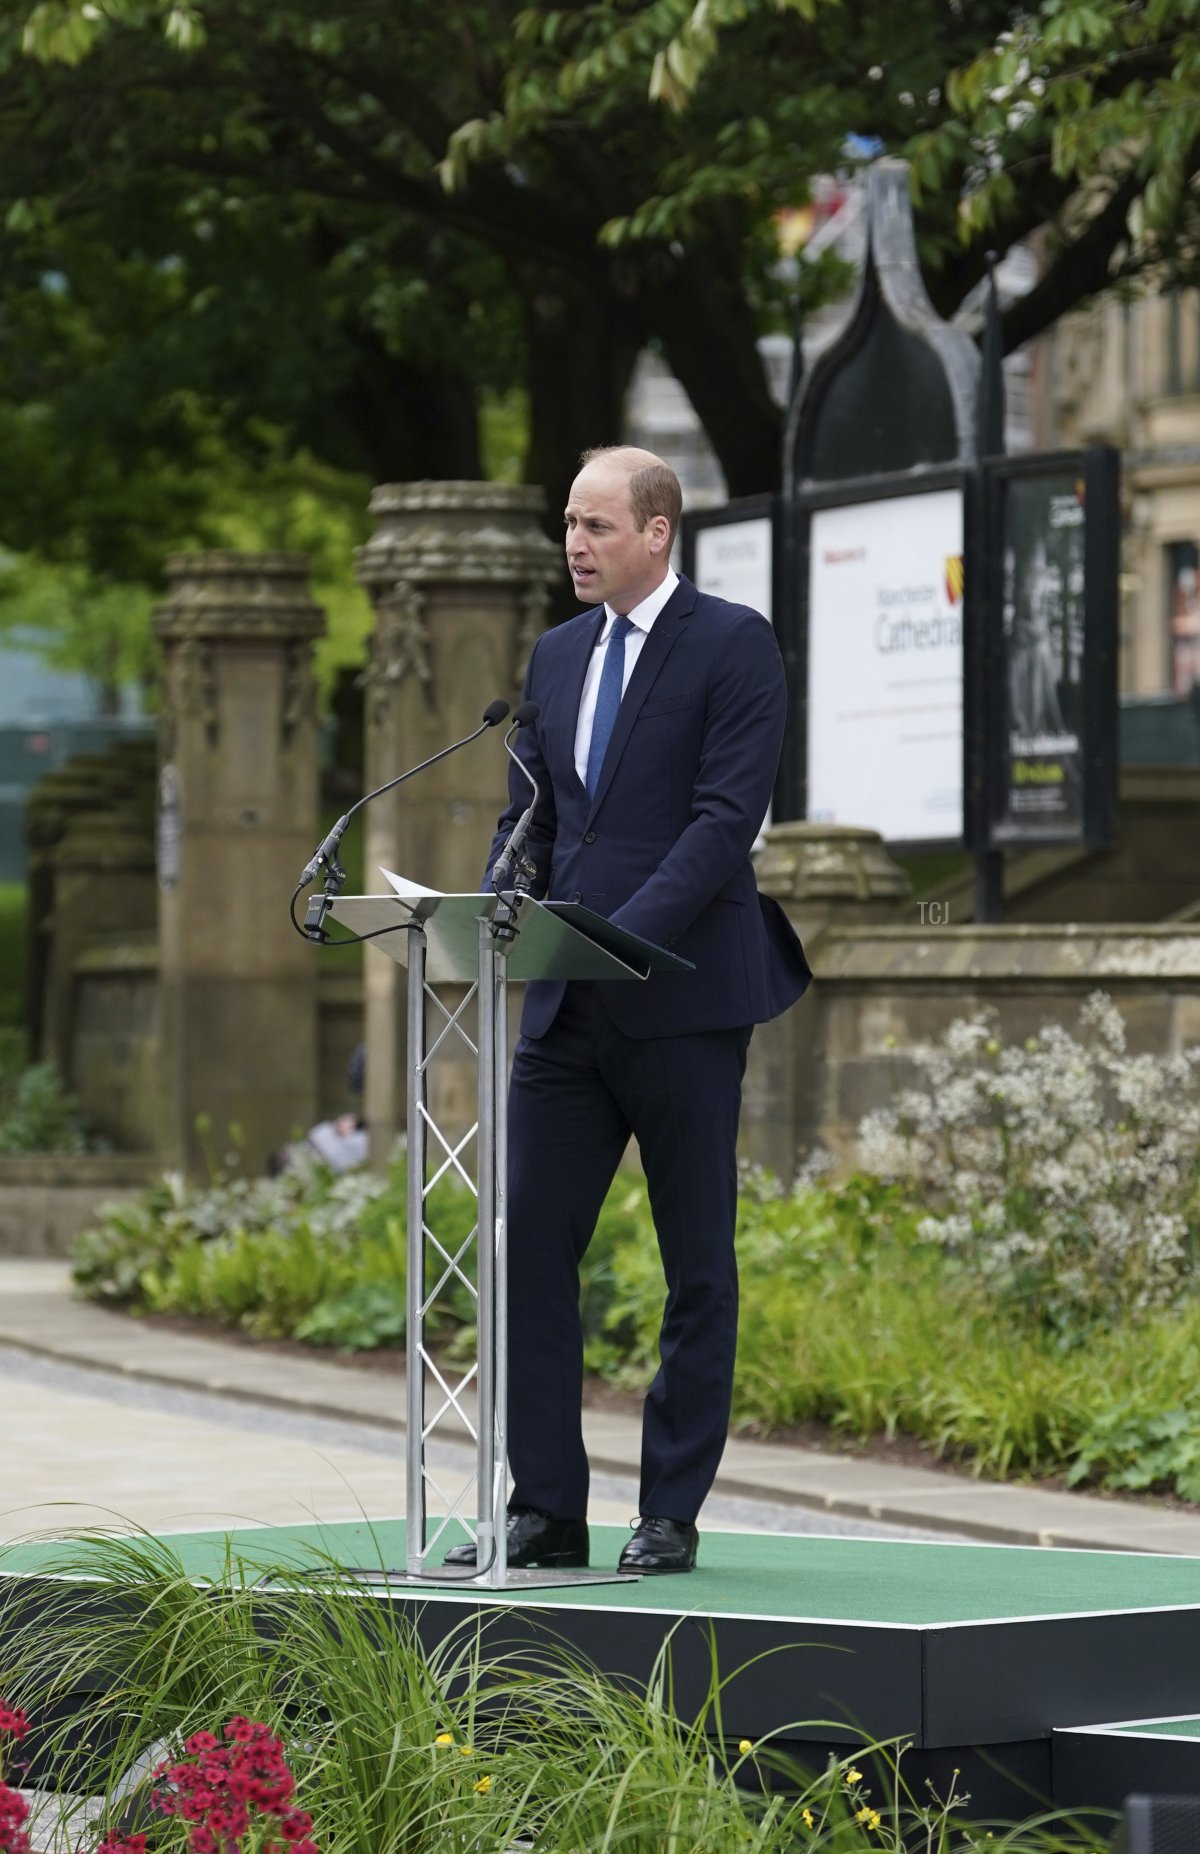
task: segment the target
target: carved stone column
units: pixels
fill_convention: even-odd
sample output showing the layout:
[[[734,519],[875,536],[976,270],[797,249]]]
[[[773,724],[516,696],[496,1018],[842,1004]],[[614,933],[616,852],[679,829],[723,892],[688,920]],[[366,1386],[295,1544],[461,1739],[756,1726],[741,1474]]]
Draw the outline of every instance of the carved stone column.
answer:
[[[760,890],[780,902],[800,936],[817,979],[810,992],[792,1011],[757,1030],[751,1046],[743,1098],[741,1152],[790,1181],[799,1154],[812,1146],[817,1137],[828,1034],[819,978],[825,936],[836,928],[903,924],[912,887],[906,871],[893,861],[878,833],[864,828],[793,820],[770,827],[754,862]]]
[[[911,893],[911,882],[905,870],[891,858],[878,832],[862,827],[792,820],[771,826],[754,862],[760,891],[779,900],[806,942],[824,925],[875,925],[895,921]]]
[[[472,730],[494,697],[516,698],[532,644],[546,623],[550,589],[561,569],[560,554],[537,526],[544,498],[537,488],[474,482],[425,482],[378,487],[370,499],[376,530],[356,558],[356,570],[377,614],[366,677],[366,784],[371,789]],[[490,735],[365,811],[365,888],[379,888],[381,864],[446,893],[476,890],[505,788],[507,761]],[[366,1109],[376,1161],[387,1152],[404,1111],[403,975],[391,961],[368,953],[364,965],[367,1052]]]
[[[113,802],[112,785],[70,765],[46,774],[29,795],[24,825],[27,850],[26,1027],[30,1060],[65,1060],[56,1038],[58,1017],[53,990],[53,949],[56,917],[55,852],[72,820],[104,812]]]
[[[52,852],[54,909],[47,981],[44,1049],[79,1092],[82,1078],[76,1061],[78,963],[85,950],[113,945],[127,935],[154,930],[155,916],[153,843],[130,805],[102,812],[75,815]],[[108,1115],[107,1089],[93,1087],[85,1090],[84,1106],[92,1123],[110,1139],[117,1135]],[[113,1062],[120,1060],[117,1049],[110,1051]]]
[[[286,917],[287,900],[317,839],[316,703],[310,653],[325,620],[307,591],[308,559],[300,554],[209,552],[167,560],[168,597],[155,614],[154,629],[164,652],[160,748],[158,860],[163,1079],[171,1146],[185,1168],[199,1170],[212,1143],[223,1153],[232,1127],[240,1128],[246,1166],[259,1169],[270,1150],[313,1123],[316,1109],[316,950],[293,932]],[[196,1132],[199,1115],[211,1121],[211,1142]]]

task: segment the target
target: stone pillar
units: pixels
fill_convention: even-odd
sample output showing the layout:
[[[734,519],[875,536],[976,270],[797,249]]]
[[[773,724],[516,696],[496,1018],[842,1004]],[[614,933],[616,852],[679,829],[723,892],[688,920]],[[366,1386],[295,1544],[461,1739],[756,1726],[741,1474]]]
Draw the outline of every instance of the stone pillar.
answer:
[[[172,557],[167,563],[168,597],[155,613],[154,630],[164,652],[160,748],[158,860],[163,1082],[169,1150],[188,1171],[202,1170],[209,1150],[226,1151],[231,1128],[240,1129],[247,1169],[259,1170],[270,1150],[312,1125],[316,1110],[316,949],[293,932],[287,917],[287,901],[318,837],[316,707],[311,655],[324,618],[307,591],[308,559],[300,554],[214,552]],[[211,1122],[211,1140],[196,1131],[200,1115]]]
[[[823,943],[830,928],[903,924],[912,886],[906,872],[890,857],[878,833],[865,828],[791,820],[770,827],[754,862],[759,889],[779,902],[799,934],[814,972],[819,975]],[[797,1007],[754,1033],[744,1090],[741,1151],[789,1182],[799,1157],[816,1143],[822,1119],[823,1083],[827,1051],[827,1027],[818,979]]]
[[[155,910],[153,842],[130,806],[74,818],[52,852],[54,908],[46,997],[45,1050],[76,1090],[80,1080],[75,1054],[77,964],[85,949],[114,946],[127,936],[154,930]],[[90,1121],[110,1139],[117,1135],[106,1114],[107,1090],[93,1087],[83,1103]]]
[[[515,700],[531,647],[545,625],[550,589],[561,571],[560,554],[537,525],[544,498],[537,488],[474,482],[427,482],[379,486],[370,501],[376,531],[356,556],[356,570],[377,614],[366,677],[366,786],[370,790],[475,728],[488,703],[498,695]],[[382,888],[381,864],[445,893],[477,890],[505,787],[507,763],[496,738],[489,736],[368,808],[364,817],[366,891]],[[383,1158],[404,1115],[403,973],[392,961],[367,949],[364,965],[367,1057],[366,1108],[376,1163]]]
[[[29,1060],[61,1059],[61,1052],[54,1043],[52,1025],[56,1019],[52,972],[56,907],[55,886],[55,851],[73,819],[104,812],[113,801],[109,785],[69,766],[48,773],[34,787],[27,802],[24,827],[27,850],[27,915],[25,993],[25,1018]]]
[[[878,832],[862,827],[790,820],[770,827],[754,860],[759,889],[779,901],[806,943],[827,925],[897,925],[912,888],[907,872],[891,858]]]

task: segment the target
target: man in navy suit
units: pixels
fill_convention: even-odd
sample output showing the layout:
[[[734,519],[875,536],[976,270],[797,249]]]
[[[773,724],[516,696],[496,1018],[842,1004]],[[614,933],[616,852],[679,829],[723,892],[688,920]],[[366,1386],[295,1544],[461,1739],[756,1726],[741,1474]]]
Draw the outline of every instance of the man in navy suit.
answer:
[[[749,854],[770,803],[786,718],[784,671],[771,627],[759,613],[700,593],[669,566],[682,498],[675,473],[651,452],[621,447],[586,454],[565,508],[567,562],[578,595],[590,609],[537,640],[523,693],[540,708],[520,747],[542,794],[526,847],[536,866],[535,896],[580,902],[642,937],[672,949],[696,969],[625,982],[529,984],[513,1066],[509,1114],[509,1459],[514,1481],[508,1521],[508,1562],[515,1566],[588,1564],[588,1464],[581,1432],[582,1358],[578,1270],[609,1186],[632,1133],[644,1166],[667,1286],[658,1371],[645,1402],[638,1527],[621,1555],[620,1568],[643,1572],[690,1571],[697,1557],[696,1517],[716,1474],[728,1430],[737,1329],[736,1144],[743,1072],[753,1025],[785,1011],[803,992],[811,974],[784,912],[758,892]],[[529,797],[516,769],[488,864],[489,875]],[[455,1563],[475,1562],[472,1544],[449,1553]]]

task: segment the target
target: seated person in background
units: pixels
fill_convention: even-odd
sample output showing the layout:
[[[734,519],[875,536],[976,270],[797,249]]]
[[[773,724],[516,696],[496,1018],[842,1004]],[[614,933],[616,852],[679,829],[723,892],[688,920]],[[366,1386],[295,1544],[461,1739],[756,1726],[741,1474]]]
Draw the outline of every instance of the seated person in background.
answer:
[[[296,1154],[308,1150],[338,1174],[365,1164],[368,1156],[368,1136],[365,1123],[358,1111],[351,1111],[313,1125],[301,1142],[279,1148],[268,1157],[266,1168],[267,1176],[277,1176],[295,1162]],[[361,1095],[365,1079],[365,1046],[359,1042],[347,1063],[346,1084],[350,1093]]]

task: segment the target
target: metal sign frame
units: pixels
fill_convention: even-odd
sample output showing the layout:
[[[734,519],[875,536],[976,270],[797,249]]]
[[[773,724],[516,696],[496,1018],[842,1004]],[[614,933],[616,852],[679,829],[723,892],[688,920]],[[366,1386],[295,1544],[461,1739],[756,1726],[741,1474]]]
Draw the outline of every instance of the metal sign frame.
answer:
[[[979,770],[981,797],[979,812],[983,848],[989,850],[1070,846],[1105,848],[1113,844],[1117,825],[1119,765],[1118,741],[1120,493],[1120,454],[1113,446],[1101,445],[1084,450],[1033,453],[985,460],[981,463],[984,578],[981,684],[976,693],[984,723],[985,758]],[[1004,547],[1009,496],[1012,484],[1073,475],[1084,483],[1083,608],[1080,713],[1082,798],[1079,826],[1030,823],[1026,828],[1002,817],[1005,801],[1008,650],[1004,632]]]
[[[782,495],[778,491],[761,495],[740,498],[718,507],[686,511],[681,518],[680,535],[682,570],[689,579],[698,585],[696,563],[699,537],[711,529],[765,519],[771,523],[771,611],[768,615],[783,651],[783,640],[778,631],[785,585],[783,553],[785,542]],[[772,795],[772,814],[778,817],[793,814],[780,810],[783,795],[782,767]],[[789,688],[791,670],[788,666]]]
[[[700,535],[716,528],[765,519],[770,521],[772,529],[772,622],[777,615],[776,608],[780,591],[782,562],[781,521],[782,496],[777,491],[755,496],[739,498],[717,507],[684,511],[680,524],[680,539],[682,570],[689,579],[696,581],[697,542]]]
[[[776,628],[793,696],[777,790],[778,816],[805,818],[808,814],[808,738],[811,547],[812,516],[818,511],[838,507],[872,506],[879,502],[951,489],[963,493],[963,559],[970,561],[976,513],[971,470],[955,463],[797,487],[779,548],[783,564]],[[965,576],[963,603],[963,827],[961,835],[887,842],[894,853],[933,853],[960,850],[972,844],[977,826],[978,767],[982,745],[968,694],[975,671],[973,653],[978,632],[978,589],[969,570]]]

